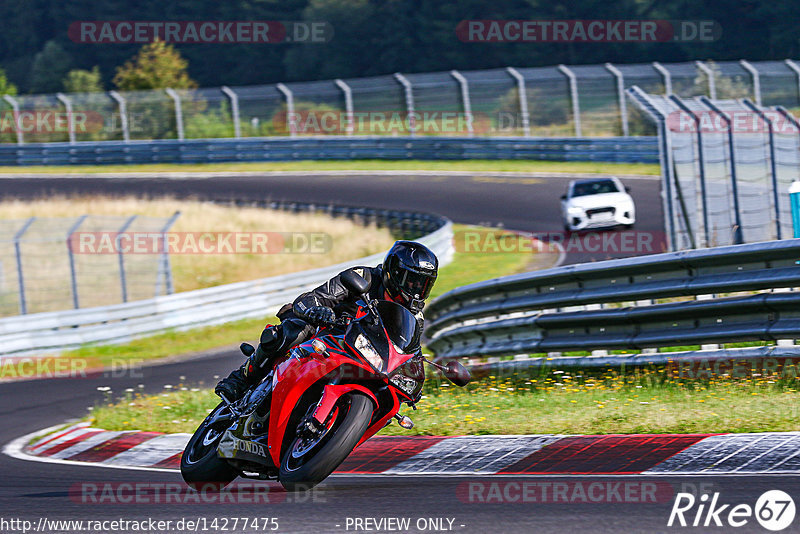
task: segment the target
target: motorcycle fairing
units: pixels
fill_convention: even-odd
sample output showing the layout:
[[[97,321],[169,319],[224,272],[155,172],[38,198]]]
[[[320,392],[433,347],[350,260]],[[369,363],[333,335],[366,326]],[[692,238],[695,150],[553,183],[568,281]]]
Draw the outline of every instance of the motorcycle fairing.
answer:
[[[332,350],[331,344],[326,344],[331,355],[327,358],[318,355],[312,350],[310,341],[295,348],[287,359],[277,365],[273,378],[273,388],[271,412],[269,421],[268,442],[269,452],[276,465],[280,465],[282,446],[290,418],[302,395],[321,379],[335,372],[339,367],[346,365],[360,368],[366,373],[373,373],[372,369],[359,360],[354,359],[345,353]]]

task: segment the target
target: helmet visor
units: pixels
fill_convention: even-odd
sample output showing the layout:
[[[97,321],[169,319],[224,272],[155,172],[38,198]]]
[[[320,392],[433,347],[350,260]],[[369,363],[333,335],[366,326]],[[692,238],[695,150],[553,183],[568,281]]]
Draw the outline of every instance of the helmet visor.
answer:
[[[403,270],[397,282],[401,291],[409,297],[423,300],[427,299],[430,294],[435,278],[429,274],[415,272],[408,270]]]

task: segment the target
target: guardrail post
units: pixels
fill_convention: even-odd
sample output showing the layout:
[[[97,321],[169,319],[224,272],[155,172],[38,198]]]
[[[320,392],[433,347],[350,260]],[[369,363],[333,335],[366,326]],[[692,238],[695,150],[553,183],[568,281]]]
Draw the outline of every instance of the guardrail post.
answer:
[[[128,122],[126,101],[122,95],[116,91],[111,90],[108,95],[117,102],[120,116],[120,121],[124,142],[129,142],[130,140],[129,124]]]
[[[4,95],[3,98],[11,105],[14,118],[15,129],[16,131],[17,145],[24,145],[24,137],[22,129],[21,124],[20,110],[19,105],[16,99],[9,95]]]
[[[229,98],[231,105],[231,113],[234,130],[234,137],[237,139],[241,138],[240,114],[238,96],[229,86],[222,86],[221,91]]]
[[[403,86],[408,117],[409,132],[411,136],[416,136],[416,122],[414,101],[412,84],[404,75],[398,72],[394,74],[395,79]]]
[[[58,92],[56,95],[57,99],[64,105],[68,120],[68,136],[70,144],[75,144],[76,140],[75,133],[75,127],[72,103],[70,99],[63,93]]]
[[[708,86],[709,96],[712,100],[716,100],[716,93],[715,78],[714,71],[706,64],[701,61],[696,61],[695,63],[696,67],[700,70],[707,76],[708,82]]]
[[[740,210],[739,204],[735,154],[734,144],[733,127],[730,117],[710,101],[707,97],[702,96],[698,99],[709,109],[720,115],[720,116],[726,123],[728,131],[728,150],[730,159],[731,179],[734,207],[735,226],[734,233],[734,243],[739,244],[744,243],[743,239]]]
[[[16,262],[18,287],[20,303],[20,314],[24,315],[27,314],[27,305],[25,291],[24,276],[22,262],[20,242],[22,237],[36,219],[36,217],[30,217],[15,234],[13,240]]]
[[[172,294],[174,291],[168,245],[166,234],[180,215],[181,211],[176,211],[167,221],[164,226],[159,232],[161,236],[162,248],[159,256],[158,271],[156,279],[155,296],[159,296],[161,289],[161,279],[164,278],[166,294]]]
[[[137,217],[137,215],[130,216],[120,229],[116,237],[115,242],[117,248],[121,287],[122,299],[123,303],[128,301],[127,283],[124,262],[124,255],[120,243],[122,234],[127,230]]]
[[[681,110],[689,115],[694,120],[697,131],[698,159],[699,165],[699,173],[701,189],[701,197],[704,243],[705,247],[711,246],[708,221],[708,215],[707,196],[705,166],[704,148],[701,123],[700,119],[681,99],[674,95],[670,95],[670,100],[678,106]]]
[[[757,106],[761,106],[762,104],[761,92],[760,75],[758,71],[751,63],[743,59],[738,62],[750,74],[752,79],[754,91],[754,99]]]
[[[798,103],[800,103],[800,65],[797,65],[793,60],[789,59],[785,59],[784,62],[787,66],[789,68],[794,72],[797,78],[798,90]]]
[[[351,136],[354,132],[354,110],[352,96],[352,91],[349,85],[341,79],[336,79],[335,84],[342,90],[345,104],[346,124],[346,135]]]
[[[591,304],[587,304],[583,307],[586,311],[603,309],[605,307],[603,304],[593,303]],[[608,356],[608,350],[604,349],[597,349],[590,352],[591,356],[595,357],[598,356]]]
[[[471,107],[471,103],[469,91],[468,81],[461,73],[456,70],[451,70],[450,73],[453,78],[459,83],[462,103],[462,105],[467,123],[467,130],[470,137],[474,136],[473,117]]]
[[[624,78],[622,72],[611,63],[606,63],[605,68],[615,77],[618,102],[620,113],[620,117],[623,136],[628,137],[629,133],[628,117],[626,100],[624,90]]]
[[[284,83],[279,83],[275,86],[285,97],[287,109],[287,121],[290,127],[290,137],[296,137],[297,133],[297,129],[293,93]]]
[[[711,300],[715,299],[716,295],[710,294],[699,294],[695,296],[695,300],[700,301]],[[721,346],[718,344],[700,344],[701,350],[718,350]]]
[[[182,111],[182,107],[180,97],[174,89],[170,88],[166,88],[165,91],[174,101],[174,110],[176,123],[177,135],[178,140],[184,140],[184,125]]]
[[[530,137],[530,120],[527,100],[525,80],[518,70],[512,67],[507,67],[506,71],[516,80],[519,99],[519,104],[523,133],[525,137]]]
[[[657,124],[659,141],[659,157],[662,180],[662,190],[661,195],[667,233],[668,250],[673,251],[676,245],[676,238],[672,192],[672,181],[674,174],[671,139],[666,121],[666,117],[653,103],[645,92],[636,85],[627,90],[628,95],[633,99],[638,102],[640,106],[651,118]]]
[[[574,117],[575,135],[577,137],[581,137],[582,133],[580,113],[579,95],[577,85],[577,78],[573,71],[564,65],[562,64],[558,66],[558,70],[566,76],[569,82],[573,116]]]
[[[79,306],[79,297],[76,272],[74,258],[74,254],[72,236],[82,224],[88,215],[84,214],[70,227],[66,235],[66,239],[70,274],[71,286],[73,301],[73,307],[78,310]]]
[[[672,86],[671,73],[657,61],[652,63],[654,69],[662,76],[665,86],[665,95],[670,96],[672,93]]]
[[[755,105],[750,100],[745,98],[743,102],[748,108],[758,115],[763,122],[767,125],[768,131],[769,152],[770,162],[770,171],[772,178],[773,199],[775,215],[776,231],[776,239],[782,239],[779,199],[779,193],[776,162],[776,154],[774,138],[774,128],[772,122],[761,109]]]

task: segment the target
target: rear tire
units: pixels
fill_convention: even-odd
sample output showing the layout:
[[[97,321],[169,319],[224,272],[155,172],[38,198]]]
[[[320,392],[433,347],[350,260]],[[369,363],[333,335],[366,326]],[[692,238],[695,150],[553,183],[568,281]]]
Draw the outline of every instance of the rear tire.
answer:
[[[302,491],[310,489],[329,476],[344,460],[358,443],[368,427],[372,416],[374,402],[364,394],[353,392],[342,397],[336,407],[337,411],[328,431],[319,442],[300,455],[304,446],[302,438],[296,437],[290,443],[281,460],[279,480],[288,491]]]
[[[208,426],[207,421],[215,414],[225,408],[224,403],[220,403],[203,422],[190,439],[181,457],[180,468],[184,481],[195,490],[210,489],[219,491],[235,479],[239,475],[228,463],[217,456],[217,447],[227,427],[215,428]]]

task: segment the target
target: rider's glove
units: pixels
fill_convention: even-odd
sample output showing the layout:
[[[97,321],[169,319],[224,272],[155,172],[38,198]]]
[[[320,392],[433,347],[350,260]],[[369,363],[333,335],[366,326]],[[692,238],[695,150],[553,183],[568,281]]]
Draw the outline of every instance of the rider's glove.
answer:
[[[330,307],[324,306],[312,306],[304,314],[307,321],[314,326],[318,326],[334,322],[336,317],[334,312]]]

